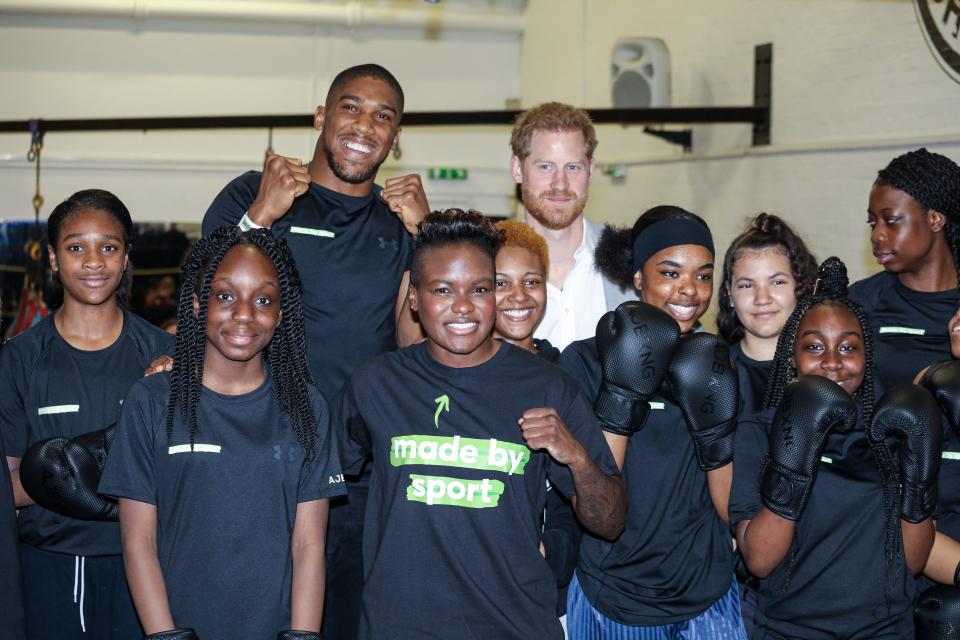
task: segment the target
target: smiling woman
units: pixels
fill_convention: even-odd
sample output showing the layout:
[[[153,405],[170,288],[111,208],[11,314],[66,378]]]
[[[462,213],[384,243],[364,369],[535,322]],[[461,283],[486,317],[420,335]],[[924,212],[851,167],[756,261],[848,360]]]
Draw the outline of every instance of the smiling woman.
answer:
[[[694,394],[689,387],[720,384],[719,371],[732,373],[725,345],[717,345],[716,337],[694,331],[711,301],[715,248],[709,228],[699,216],[676,206],[656,206],[640,216],[630,231],[607,231],[598,246],[598,264],[606,276],[615,282],[633,284],[644,302],[666,313],[653,312],[674,331],[646,331],[644,325],[653,325],[653,316],[641,312],[623,332],[646,336],[660,352],[677,333],[688,334],[683,343],[716,345],[702,350],[710,359],[693,361],[685,370],[717,374],[698,385],[674,369],[670,384],[659,385],[648,399],[649,411],[633,435],[604,433],[622,466],[630,504],[625,532],[613,542],[585,536],[568,597],[568,623],[571,637],[640,639],[684,635],[711,640],[745,639],[733,566],[732,547],[726,522],[731,470],[729,456],[720,456],[701,466],[702,440],[696,440],[696,418],[682,408]],[[571,343],[562,353],[560,364],[576,377],[592,402],[619,383],[606,378],[612,361],[626,362],[629,368],[641,368],[650,352],[623,352],[600,356],[600,336]],[[736,412],[736,393],[722,393]],[[670,590],[663,589],[663,575],[672,575]]]
[[[127,576],[147,638],[165,637],[177,627],[176,638],[274,637],[286,627],[279,637],[318,638],[323,611],[325,534],[329,499],[344,494],[343,480],[325,403],[307,368],[299,274],[285,241],[262,229],[245,232],[227,225],[200,240],[184,262],[184,282],[178,303],[176,349],[172,373],[152,375],[134,385],[124,402],[115,440],[99,490],[118,499]],[[228,591],[228,584],[245,584],[244,594],[211,602],[206,595]],[[242,526],[222,526],[229,522],[246,523]]]
[[[922,488],[936,483],[936,464],[918,465],[916,461],[938,456],[940,434],[930,434],[923,445],[906,433],[896,456],[872,430],[883,428],[889,410],[896,407],[901,427],[940,424],[928,393],[914,386],[876,401],[870,324],[860,305],[848,299],[846,267],[836,258],[830,258],[820,267],[815,295],[799,303],[780,334],[763,412],[744,417],[738,426],[729,513],[743,558],[752,575],[760,578],[754,636],[803,638],[828,637],[913,638],[913,578],[923,567],[933,540],[933,501],[926,500],[922,509],[912,509],[909,489],[899,490],[898,478],[915,479]],[[850,588],[850,575],[856,575],[856,588]]]
[[[98,189],[76,192],[54,209],[47,222],[48,250],[51,267],[63,288],[63,305],[57,311],[10,341],[0,353],[0,376],[9,383],[0,388],[0,439],[3,443],[19,513],[18,523],[26,624],[32,637],[141,637],[141,632],[123,573],[119,527],[114,523],[68,516],[84,515],[62,497],[75,485],[43,464],[50,459],[25,456],[29,447],[45,441],[73,465],[78,442],[109,441],[104,431],[117,420],[124,395],[154,358],[168,352],[170,336],[125,309],[121,299],[133,227],[129,211],[115,195]],[[115,517],[115,506],[95,496],[100,467],[95,465],[83,469],[94,476],[84,495],[98,504],[98,514]],[[56,596],[78,586],[87,597],[76,603]],[[40,492],[28,480],[39,475],[44,478]],[[107,454],[102,443],[97,451],[101,458]],[[29,496],[23,489],[23,479],[32,490]]]
[[[802,239],[780,218],[766,213],[761,213],[751,220],[746,230],[733,240],[724,255],[723,278],[719,288],[719,309],[717,319],[719,333],[731,347],[731,359],[738,372],[741,414],[760,410],[779,334],[798,301],[811,294],[816,277],[817,265]]]
[[[506,220],[497,223],[496,227],[503,237],[503,244],[496,255],[496,290],[497,312],[494,336],[526,349],[554,361],[559,360],[559,351],[544,339],[534,339],[533,335],[544,316],[547,303],[546,283],[549,266],[548,248],[545,241],[531,226],[518,221]]]

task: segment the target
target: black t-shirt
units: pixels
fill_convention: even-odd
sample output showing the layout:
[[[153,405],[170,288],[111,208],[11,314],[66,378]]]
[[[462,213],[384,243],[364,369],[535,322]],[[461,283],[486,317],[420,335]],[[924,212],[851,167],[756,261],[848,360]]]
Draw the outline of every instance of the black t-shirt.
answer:
[[[584,593],[592,605],[606,616],[622,624],[637,626],[652,626],[676,623],[693,618],[707,609],[730,588],[733,577],[733,554],[730,533],[714,506],[709,493],[706,474],[698,465],[693,444],[679,408],[662,389],[650,402],[651,410],[645,426],[629,439],[622,476],[629,496],[626,530],[615,542],[609,542],[585,533],[581,547],[577,576]],[[602,382],[602,372],[594,338],[571,343],[562,353],[561,364],[576,377],[592,403]]]
[[[257,389],[244,395],[226,396],[202,388],[197,409],[198,433],[191,453],[188,427],[178,413],[170,440],[166,434],[166,412],[170,391],[170,374],[156,374],[134,384],[125,400],[116,438],[108,457],[99,492],[157,506],[157,551],[174,622],[178,627],[193,627],[202,639],[272,638],[281,630],[290,628],[292,573],[291,539],[298,503],[344,494],[335,436],[330,429],[326,404],[319,392],[311,387],[311,400],[319,431],[316,460],[307,464],[289,418],[280,408],[269,378]]]
[[[744,354],[741,344],[738,342],[730,346],[730,359],[738,375],[739,395],[739,415],[744,416],[758,412],[762,409],[763,402],[772,365],[772,361],[757,361]]]
[[[809,502],[797,523],[793,542],[785,560],[758,586],[759,601],[754,633],[773,638],[838,639],[913,638],[912,598],[915,583],[906,566],[901,545],[900,558],[889,581],[885,569],[885,526],[884,501],[879,470],[861,425],[849,434],[829,434]],[[774,410],[770,409],[740,421],[736,437],[733,484],[729,506],[731,525],[755,517],[762,507],[759,488],[761,464],[769,449],[768,436]],[[884,594],[889,583],[891,592],[889,607]]]
[[[936,526],[937,532],[948,536],[954,540],[960,541],[960,436],[950,425],[948,420],[943,415],[942,420],[942,437],[941,464],[938,476],[938,506],[936,516]],[[921,575],[918,582],[918,593],[937,583]]]
[[[286,240],[296,261],[302,282],[303,306],[309,368],[321,392],[330,404],[354,367],[366,359],[395,349],[395,308],[402,278],[409,265],[414,242],[398,218],[379,198],[380,188],[375,186],[369,195],[361,197],[347,196],[312,183],[308,192],[295,200],[290,210],[272,226],[272,233]],[[202,232],[207,235],[220,226],[237,224],[253,202],[259,190],[261,173],[252,171],[238,177],[225,187],[210,206],[203,219]]]
[[[10,477],[5,466],[0,471],[0,627],[3,637],[12,640],[21,640],[24,636],[24,614],[21,593],[19,563],[17,553],[17,519]],[[5,456],[2,439],[0,437],[0,461],[4,461]]]
[[[344,472],[352,472],[371,455],[373,468],[364,533],[364,584],[360,637],[410,639],[563,638],[555,612],[557,593],[555,580],[539,549],[546,480],[567,497],[575,493],[569,468],[556,462],[544,451],[531,451],[525,445],[517,419],[529,408],[553,407],[605,473],[616,474],[616,466],[595,419],[573,380],[560,369],[524,350],[504,343],[486,363],[467,368],[449,368],[432,360],[424,343],[382,356],[359,367],[343,389],[334,410],[334,423],[341,431]]]
[[[940,470],[938,475],[939,495],[939,502],[937,516],[937,530],[960,542],[960,437],[945,418],[942,422],[943,426],[942,457]]]
[[[920,292],[909,289],[901,284],[896,274],[880,272],[851,286],[850,297],[861,304],[871,322],[875,349],[875,367],[879,382],[887,389],[898,384],[911,384],[917,373],[928,365],[951,357],[948,322],[960,305],[960,289],[938,292]]]
[[[129,312],[124,312],[121,335],[110,347],[95,351],[82,351],[71,346],[57,332],[53,314],[7,343],[0,353],[0,378],[6,382],[0,386],[0,430],[7,455],[21,457],[29,446],[40,440],[56,436],[71,437],[106,428],[117,421],[123,399],[132,383],[141,378],[145,369],[158,356],[171,353],[173,336]],[[36,505],[21,509],[19,517],[19,535],[22,542],[54,552],[85,556],[121,554],[118,523],[85,521],[64,516]]]

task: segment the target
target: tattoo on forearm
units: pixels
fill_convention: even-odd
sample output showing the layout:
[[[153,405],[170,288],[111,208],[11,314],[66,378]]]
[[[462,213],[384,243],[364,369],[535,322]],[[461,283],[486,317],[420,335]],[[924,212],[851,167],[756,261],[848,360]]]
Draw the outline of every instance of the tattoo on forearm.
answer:
[[[622,532],[625,526],[626,495],[622,481],[618,476],[606,476],[592,460],[588,460],[585,468],[576,472],[571,469],[576,492],[576,501],[575,512],[582,525],[596,535],[608,539],[614,539]]]

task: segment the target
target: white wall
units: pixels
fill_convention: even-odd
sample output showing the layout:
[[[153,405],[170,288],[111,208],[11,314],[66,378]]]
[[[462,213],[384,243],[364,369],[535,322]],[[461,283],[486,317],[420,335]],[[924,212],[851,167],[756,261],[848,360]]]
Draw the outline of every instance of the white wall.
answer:
[[[344,67],[372,61],[388,67],[405,87],[407,110],[502,110],[506,100],[520,96],[519,34],[375,27],[300,26],[230,22],[48,17],[0,13],[0,120],[194,115],[309,114],[323,99],[331,78]],[[42,191],[47,200],[41,215],[47,215],[56,203],[77,189],[98,186],[117,192],[139,221],[198,221],[216,193],[235,175],[260,166],[267,143],[267,130],[125,133],[47,134],[43,151]],[[465,183],[428,182],[432,206],[476,206],[495,213],[509,212],[508,131],[408,128],[401,136],[402,159],[385,163],[380,179],[433,166],[471,167],[471,180]],[[27,134],[0,134],[0,219],[32,218],[33,169],[24,158],[30,142]],[[516,16],[522,12],[521,0],[455,0],[436,7],[420,2],[366,1],[366,5],[398,7],[439,16],[464,10]],[[309,159],[317,135],[311,129],[275,131],[273,147],[278,153]],[[267,5],[278,0],[249,0],[254,5]]]
[[[629,224],[647,207],[665,202],[687,207],[709,219],[719,246],[725,247],[739,230],[746,217],[763,210],[783,215],[800,231],[821,260],[835,253],[848,263],[852,280],[876,270],[868,247],[865,209],[868,191],[877,171],[898,153],[923,145],[960,161],[960,86],[944,73],[930,54],[910,0],[531,0],[523,46],[522,97],[525,107],[554,97],[585,106],[610,106],[609,64],[612,45],[620,37],[654,36],[666,40],[672,56],[674,106],[746,105],[752,103],[753,45],[765,42],[774,43],[772,145],[765,150],[750,149],[750,127],[745,125],[694,126],[694,152],[685,158],[670,145],[643,135],[638,128],[601,127],[598,162],[633,162],[624,184],[614,185],[607,176],[595,175],[587,212],[595,219]]]
[[[626,182],[618,185],[602,174],[595,175],[588,211],[594,219],[628,224],[651,204],[675,203],[703,214],[712,224],[720,247],[732,240],[746,216],[764,210],[782,214],[800,230],[821,258],[837,253],[848,262],[854,280],[873,270],[864,223],[867,192],[877,170],[896,154],[922,144],[960,160],[960,87],[940,69],[928,50],[910,0],[502,0],[445,0],[440,6],[372,0],[370,6],[400,6],[427,11],[525,12],[528,26],[522,39],[517,35],[405,29],[252,25],[239,23],[0,16],[0,119],[311,112],[337,70],[362,61],[379,61],[394,71],[406,88],[408,109],[501,109],[508,98],[520,97],[525,107],[552,98],[588,107],[609,107],[609,55],[615,39],[631,36],[662,36],[671,48],[674,105],[743,105],[752,101],[753,45],[774,43],[773,145],[750,150],[747,125],[696,126],[690,156],[631,127],[600,126],[599,162],[629,164]],[[49,134],[44,151],[45,214],[57,200],[77,189],[97,185],[116,190],[141,220],[197,220],[213,196],[232,176],[261,163],[267,132],[250,132],[162,132],[118,134]],[[403,159],[386,164],[380,178],[433,166],[469,167],[472,179],[464,183],[427,182],[432,206],[469,205],[494,214],[508,212],[512,190],[508,169],[507,127],[408,129],[402,135]],[[0,219],[29,216],[34,174],[24,158],[28,136],[0,134]],[[275,132],[276,151],[309,158],[316,135],[310,129]]]

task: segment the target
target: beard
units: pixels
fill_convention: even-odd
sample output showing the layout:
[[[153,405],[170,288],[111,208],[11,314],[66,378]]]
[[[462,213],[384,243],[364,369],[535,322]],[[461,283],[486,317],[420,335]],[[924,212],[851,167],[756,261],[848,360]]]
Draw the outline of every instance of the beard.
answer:
[[[586,195],[578,198],[576,193],[568,191],[547,191],[536,193],[522,186],[522,200],[527,213],[547,229],[560,230],[569,227],[584,210],[586,202]],[[545,199],[557,196],[573,199],[566,205],[557,205],[551,204]]]
[[[368,164],[357,166],[349,166],[339,162],[336,157],[333,149],[332,149],[324,143],[323,148],[327,163],[334,175],[341,181],[352,184],[360,184],[369,181],[375,177],[380,167],[386,159],[387,153],[377,159],[371,159]]]

